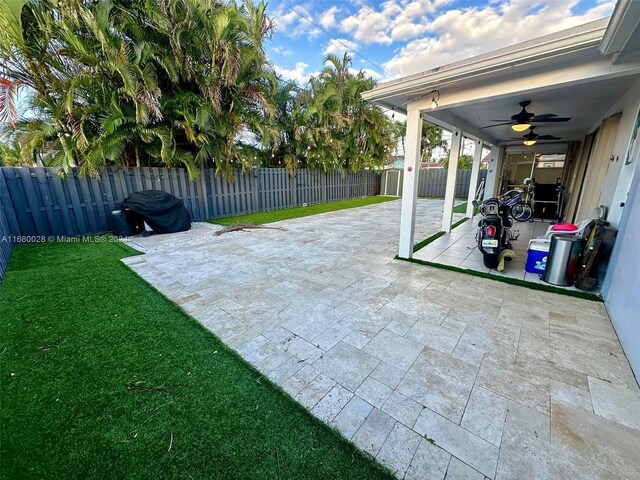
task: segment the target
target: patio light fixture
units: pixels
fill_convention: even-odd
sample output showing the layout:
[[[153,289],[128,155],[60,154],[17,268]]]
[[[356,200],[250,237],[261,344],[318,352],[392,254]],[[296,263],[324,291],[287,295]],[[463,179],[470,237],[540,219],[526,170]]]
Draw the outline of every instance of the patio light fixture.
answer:
[[[440,98],[440,92],[436,89],[434,89],[417,97],[410,101],[414,101],[419,100],[425,97],[432,96],[431,106],[431,109],[434,109],[438,107],[438,101]],[[421,114],[420,113],[422,119],[422,112]]]
[[[426,95],[433,94],[431,105],[431,109],[434,109],[438,107],[438,101],[440,97],[440,93],[438,90],[434,89]]]
[[[528,123],[516,123],[518,124],[513,124],[511,127],[514,131],[519,132],[525,131],[526,130],[530,128],[532,126]]]

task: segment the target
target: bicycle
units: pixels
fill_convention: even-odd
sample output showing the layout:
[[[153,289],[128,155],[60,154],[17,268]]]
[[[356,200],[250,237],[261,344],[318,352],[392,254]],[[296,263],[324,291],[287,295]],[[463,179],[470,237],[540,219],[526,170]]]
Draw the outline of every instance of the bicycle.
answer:
[[[525,193],[523,189],[512,189],[499,196],[504,205],[508,206],[510,210],[510,214],[512,218],[517,221],[522,222],[528,221],[533,216],[533,211],[530,205],[522,198],[522,194]],[[528,198],[528,192],[526,194]]]

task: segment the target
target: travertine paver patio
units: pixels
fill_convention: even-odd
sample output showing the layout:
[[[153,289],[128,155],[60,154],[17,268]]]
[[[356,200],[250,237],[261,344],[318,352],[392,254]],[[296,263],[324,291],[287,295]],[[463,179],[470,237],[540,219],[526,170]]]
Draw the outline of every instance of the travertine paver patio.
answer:
[[[177,303],[320,418],[338,428],[349,439],[394,471],[399,479],[553,479],[640,479],[640,394],[603,304],[508,285],[452,272],[394,260],[399,226],[399,201],[381,204],[282,222],[287,231],[264,230],[214,237],[209,229],[200,226],[186,233],[135,240],[151,254],[125,259],[125,263]],[[439,229],[442,201],[419,199],[418,239]]]

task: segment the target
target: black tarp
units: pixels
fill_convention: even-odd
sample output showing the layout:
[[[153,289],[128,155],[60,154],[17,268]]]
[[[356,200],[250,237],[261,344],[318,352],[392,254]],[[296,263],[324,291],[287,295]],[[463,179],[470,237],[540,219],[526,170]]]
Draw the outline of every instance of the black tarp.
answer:
[[[154,232],[161,233],[171,233],[185,231],[191,229],[191,216],[184,206],[183,201],[166,192],[155,190],[147,190],[133,193],[121,203],[122,208],[129,209],[135,212],[142,217],[145,222],[151,227]]]

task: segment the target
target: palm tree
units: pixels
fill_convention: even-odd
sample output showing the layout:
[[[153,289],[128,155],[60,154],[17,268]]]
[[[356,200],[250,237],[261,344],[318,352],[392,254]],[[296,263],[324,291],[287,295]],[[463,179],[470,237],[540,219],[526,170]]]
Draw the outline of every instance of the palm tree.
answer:
[[[361,93],[374,87],[375,82],[361,71],[356,73],[351,70],[351,58],[346,54],[341,58],[331,54],[326,57],[325,66],[318,76],[310,80],[309,87],[298,95],[297,109],[303,112],[302,119],[303,123],[297,131],[296,140],[307,148],[303,164],[328,170],[354,171],[369,167],[381,166],[384,159],[393,148],[396,136],[393,134],[392,121],[386,117],[381,109],[364,101]]]
[[[239,138],[244,130],[263,134],[263,127],[273,108],[269,98],[274,86],[274,77],[261,44],[273,28],[265,13],[265,3],[255,5],[248,0],[241,5],[229,0],[225,3],[206,0],[166,0],[162,1],[122,0],[87,2],[80,0],[29,0],[22,10],[21,28],[16,31],[6,30],[0,37],[0,77],[5,83],[17,81],[34,92],[32,109],[37,113],[37,120],[22,122],[15,131],[25,139],[21,141],[24,158],[44,152],[52,157],[52,163],[66,171],[77,166],[84,173],[96,173],[106,164],[127,165],[185,165],[193,178],[197,175],[197,165],[215,165],[219,173],[231,176],[234,167],[248,168],[252,162]]]

